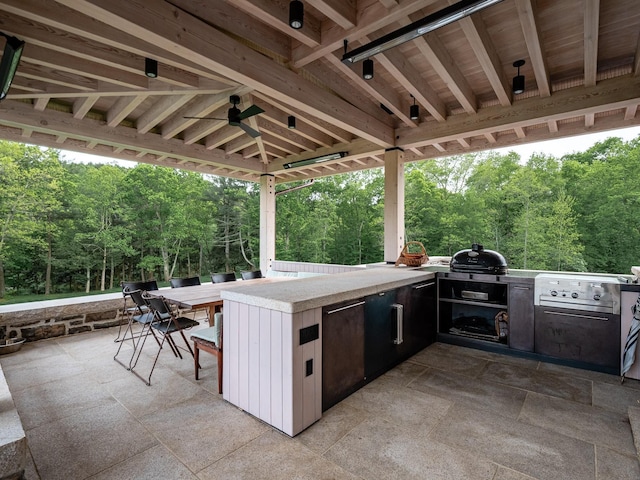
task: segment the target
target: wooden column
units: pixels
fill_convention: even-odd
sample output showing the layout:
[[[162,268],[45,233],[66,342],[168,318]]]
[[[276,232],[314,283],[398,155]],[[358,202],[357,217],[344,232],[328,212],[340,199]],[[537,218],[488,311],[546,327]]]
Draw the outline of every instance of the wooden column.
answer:
[[[275,257],[276,232],[275,227],[276,200],[275,193],[275,178],[273,175],[263,174],[260,180],[260,268],[264,275],[271,268],[271,264]]]
[[[385,170],[384,215],[384,260],[392,263],[396,261],[405,243],[404,210],[404,152],[399,149],[386,150],[384,158]]]

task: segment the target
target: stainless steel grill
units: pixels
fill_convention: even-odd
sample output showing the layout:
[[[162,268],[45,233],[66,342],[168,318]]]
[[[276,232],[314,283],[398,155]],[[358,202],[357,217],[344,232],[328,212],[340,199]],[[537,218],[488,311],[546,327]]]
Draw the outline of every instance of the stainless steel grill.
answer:
[[[605,313],[620,315],[620,288],[619,281],[613,277],[588,275],[550,274],[538,274],[535,279],[535,305],[585,311]]]

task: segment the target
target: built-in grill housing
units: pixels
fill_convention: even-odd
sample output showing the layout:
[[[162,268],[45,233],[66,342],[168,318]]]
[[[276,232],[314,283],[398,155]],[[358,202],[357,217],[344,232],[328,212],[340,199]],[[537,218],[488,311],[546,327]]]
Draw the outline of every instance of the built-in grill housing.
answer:
[[[548,356],[576,362],[576,366],[595,369],[618,375],[620,366],[620,286],[617,278],[594,275],[562,274],[550,273],[537,275],[534,282],[534,348],[536,353]]]
[[[508,266],[504,256],[497,252],[492,250],[485,250],[481,244],[474,243],[471,249],[462,250],[456,253],[452,258],[450,264],[450,270],[453,272],[474,273],[502,275],[507,274]]]

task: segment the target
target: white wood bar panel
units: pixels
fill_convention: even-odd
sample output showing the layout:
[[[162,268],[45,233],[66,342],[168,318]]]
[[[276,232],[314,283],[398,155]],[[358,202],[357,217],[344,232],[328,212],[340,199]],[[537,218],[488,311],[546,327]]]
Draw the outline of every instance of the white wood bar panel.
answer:
[[[272,263],[272,269],[280,271],[303,272],[315,273],[332,274],[347,272],[348,271],[361,270],[367,268],[363,265],[357,266],[350,265],[330,264],[325,264],[306,262],[297,262],[278,260],[274,260]]]
[[[321,338],[300,345],[300,329],[317,324],[321,332],[321,308],[290,314],[255,306],[250,306],[234,301],[224,300],[223,385],[223,398],[233,404],[288,434],[294,436],[321,418],[321,364]],[[311,375],[306,376],[306,363],[309,359],[313,362],[313,370]]]
[[[278,372],[282,371],[283,365],[283,356],[286,355],[286,348],[283,342],[282,314],[281,312],[269,310],[271,318],[270,339],[273,346],[269,351],[271,360],[270,365],[270,370],[265,373],[265,382],[269,384],[270,389],[269,393],[270,397],[270,416],[272,425],[282,425],[284,413],[283,410],[283,379],[281,375],[274,375],[270,372]]]

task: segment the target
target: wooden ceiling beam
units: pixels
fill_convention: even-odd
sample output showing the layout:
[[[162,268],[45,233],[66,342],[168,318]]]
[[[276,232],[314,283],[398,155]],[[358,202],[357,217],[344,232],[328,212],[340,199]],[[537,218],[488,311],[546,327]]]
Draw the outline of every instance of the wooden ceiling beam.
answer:
[[[493,134],[497,131],[513,129],[517,127],[525,127],[554,120],[560,120],[610,110],[623,110],[628,106],[640,103],[640,77],[632,77],[633,81],[629,82],[629,77],[619,77],[614,79],[602,80],[594,87],[588,88],[581,86],[555,92],[552,97],[532,97],[520,100],[511,107],[498,106],[481,109],[475,116],[457,115],[449,118],[446,124],[432,124],[414,129],[404,128],[396,130],[399,145],[406,149],[413,147],[456,140],[457,136],[481,136],[488,132]]]
[[[528,130],[525,138],[517,138],[515,134],[507,135],[501,135],[496,137],[497,141],[493,144],[475,141],[471,144],[469,149],[464,148],[454,142],[449,143],[449,148],[444,152],[425,150],[423,155],[417,155],[410,151],[405,152],[405,162],[409,162],[422,161],[440,157],[462,154],[527,144],[540,141],[563,138],[576,137],[591,133],[612,131],[612,135],[615,135],[615,129],[634,126],[640,126],[640,118],[637,118],[632,121],[625,124],[621,121],[621,117],[608,116],[597,119],[599,120],[589,131],[585,131],[584,122],[578,121],[562,124],[556,135],[550,137],[548,131],[543,128],[539,128]]]
[[[348,143],[353,139],[353,135],[349,132],[326,121],[316,118],[305,111],[300,110],[267,95],[265,95],[258,91],[253,92],[254,97],[262,98],[264,100],[289,114],[296,116],[297,119],[307,123],[322,132],[341,142]]]
[[[376,56],[376,59],[409,93],[413,94],[417,102],[425,108],[436,120],[441,121],[446,120],[446,107],[432,87],[423,79],[421,74],[416,70],[401,52],[395,49],[391,49]],[[411,120],[407,114],[411,103],[408,97],[400,106],[400,115],[386,103],[382,102],[398,115],[405,125],[410,126],[417,126],[417,121]]]
[[[636,76],[640,75],[640,32],[638,35],[638,41],[636,47],[633,64],[632,69],[632,73],[635,77]]]
[[[162,91],[154,87],[159,87],[150,79],[150,88],[143,91],[138,89],[134,90],[100,81],[97,83],[97,87],[93,90],[89,90],[74,88],[57,88],[52,85],[46,87],[40,90],[48,92],[40,95],[47,96],[54,98],[67,98],[90,97],[111,97],[134,96],[144,93],[150,96],[165,96],[218,94],[230,90],[210,89],[179,89],[173,88],[164,84]],[[34,98],[34,95],[14,92],[10,92],[9,97],[15,100],[20,99],[29,99]],[[20,78],[20,70],[16,74],[16,78]]]
[[[252,43],[280,58],[287,59],[291,56],[291,43],[287,32],[282,32],[265,23],[262,19],[258,19],[235,8],[234,2],[217,1],[171,0],[171,3],[178,7],[191,12],[197,17],[212,25],[229,32],[236,37]]]
[[[444,82],[465,111],[471,114],[477,112],[477,101],[474,93],[466,79],[437,35],[436,31],[415,39],[415,46],[424,55],[431,66],[438,75]],[[421,17],[415,14],[400,23],[405,25],[413,21],[418,21]]]
[[[412,126],[416,126],[415,122],[408,117],[408,102],[400,97],[399,93],[387,84],[381,81],[374,75],[373,79],[369,80],[363,79],[361,71],[362,67],[362,63],[354,64],[346,64],[342,62],[338,56],[333,54],[326,57],[326,60],[338,71],[348,78],[351,82],[378,102],[383,104],[397,116],[404,124]]]
[[[498,54],[484,23],[479,15],[472,15],[462,19],[458,22],[478,60],[483,70],[493,89],[500,104],[504,106],[509,106],[512,102],[512,93],[509,81],[505,74]],[[455,0],[449,0],[450,4]]]
[[[303,26],[299,29],[293,29],[288,22],[289,15],[288,2],[277,2],[274,0],[233,0],[234,7],[238,8],[271,26],[276,29],[281,31],[304,44],[310,47],[314,47],[320,44],[321,36],[320,30],[321,30],[320,22],[305,11]]]
[[[377,0],[359,0],[358,5],[356,27],[348,31],[336,24],[331,25],[322,30],[322,42],[318,47],[312,48],[302,44],[293,46],[292,63],[294,67],[299,68],[343,48],[344,39],[353,42],[360,40],[364,36],[372,34],[378,30],[438,1],[436,0],[407,0],[389,10]]]
[[[584,0],[584,80],[585,86],[591,87],[596,85],[598,54],[599,22],[600,0]]]
[[[136,122],[136,126],[139,133],[145,133],[152,129],[170,116],[189,102],[195,98],[196,94],[189,94],[187,95],[174,95],[162,97],[155,101],[155,103],[140,116]]]
[[[98,99],[98,97],[87,97],[85,98],[78,98],[73,102],[72,107],[73,117],[77,119],[83,119],[90,110]]]
[[[269,133],[263,132],[263,141],[270,146],[278,148],[282,153],[280,156],[293,155],[297,155],[301,153],[302,149],[293,145],[289,142],[285,141],[278,137]]]
[[[227,125],[222,128],[214,132],[206,137],[205,141],[205,145],[207,150],[212,150],[217,148],[234,139],[239,137],[244,134],[243,130],[237,127]]]
[[[550,79],[543,48],[540,40],[541,36],[539,30],[534,0],[514,0],[524,35],[538,90],[541,97],[547,97],[551,95]]]
[[[296,124],[295,133],[296,137],[301,137],[312,142],[313,145],[317,145],[329,147],[334,143],[329,135],[319,131],[308,124],[305,121],[296,117]],[[253,103],[262,108],[266,112],[259,117],[264,120],[267,120],[280,127],[289,130],[288,125],[288,113],[284,112],[274,105],[268,104],[261,99],[257,99],[258,97],[254,96]]]
[[[71,6],[65,5],[61,2],[46,0],[0,0],[0,10],[32,20],[41,24],[54,27],[62,31],[72,33],[83,39],[89,39],[104,45],[131,52],[143,58],[147,57],[154,58],[160,62],[185,70],[219,83],[218,89],[223,85],[230,87],[238,84],[201,66],[187,58],[169,52],[147,40],[134,37],[127,32],[116,29],[110,22],[102,22],[90,15],[85,15],[73,8],[73,2],[69,2]]]
[[[393,129],[383,124],[376,119],[364,114],[356,107],[324,90],[293,72],[214,29],[198,19],[177,9],[167,2],[156,2],[142,6],[125,0],[58,0],[63,3],[83,13],[161,47],[199,63],[204,67],[234,79],[240,83],[273,96],[321,119],[351,131],[356,135],[386,147],[394,145]]]
[[[184,130],[183,137],[184,144],[192,144],[220,129],[228,125],[228,120],[224,120],[226,116],[226,107],[217,110],[211,114],[211,118],[218,118],[223,120],[200,120]]]
[[[16,76],[34,80],[51,84],[51,88],[58,86],[75,89],[79,92],[90,92],[98,88],[99,82],[95,79],[88,78],[84,76],[58,70],[45,66],[27,63],[28,61],[21,62],[19,70],[16,72]]]
[[[364,112],[377,118],[391,127],[394,123],[390,117],[380,116],[380,109],[379,102],[375,102],[371,97],[358,86],[348,81],[344,76],[339,74],[336,69],[329,60],[324,58],[306,66],[304,70],[317,79],[318,82],[339,96],[357,106]]]
[[[231,127],[238,130],[241,134],[241,135],[230,141],[226,143],[224,149],[226,154],[231,154],[235,153],[256,143],[254,139],[248,135],[244,133],[244,131],[238,127]]]
[[[355,27],[357,23],[356,0],[306,0],[306,2],[315,8],[343,29],[347,30]]]
[[[355,158],[360,158],[374,155],[384,155],[385,149],[366,140],[360,139],[348,144],[339,144],[329,148],[321,148],[314,151],[307,151],[303,152],[299,155],[292,155],[282,159],[274,160],[268,167],[268,172],[276,174],[287,169],[283,168],[285,163],[293,162],[331,153],[342,151],[347,152],[347,155],[341,159],[324,162],[321,164],[315,164],[316,169],[339,162],[348,162]]]
[[[302,137],[296,133],[296,129],[289,129],[278,125],[263,117],[258,119],[258,125],[261,131],[267,131],[273,136],[278,138],[286,142],[300,150],[314,150],[319,147],[314,142]]]
[[[137,107],[147,98],[147,95],[139,95],[135,97],[122,97],[116,101],[112,107],[107,112],[107,126],[113,127],[118,125]]]
[[[7,98],[14,99],[18,97],[30,100],[41,97],[46,98],[55,98],[55,94],[51,93],[54,88],[56,93],[63,92],[67,92],[70,94],[75,94],[79,92],[83,92],[86,96],[86,91],[80,91],[76,88],[64,87],[57,85],[53,85],[43,80],[22,76],[17,74],[14,78],[10,89],[7,95]]]
[[[198,119],[192,118],[183,118],[186,117],[206,117],[211,116],[212,112],[216,111],[229,103],[229,93],[221,93],[213,95],[205,95],[199,96],[187,106],[178,112],[168,121],[162,125],[162,138],[170,138],[175,136],[180,132],[199,121]],[[244,91],[247,89],[241,89]]]
[[[95,62],[85,60],[75,56],[62,53],[34,45],[29,45],[29,48],[25,48],[22,56],[25,61],[81,76],[83,76],[134,89],[146,89],[148,86],[148,79],[141,70],[139,74],[135,74]]]
[[[3,99],[2,123],[10,127],[31,129],[36,132],[56,137],[68,135],[70,131],[74,131],[73,138],[87,144],[91,143],[108,145],[114,149],[121,148],[139,152],[143,150],[156,155],[166,155],[170,157],[214,164],[225,167],[231,166],[248,171],[258,171],[253,163],[245,161],[241,155],[229,155],[220,150],[208,150],[201,145],[195,144],[186,147],[180,139],[163,139],[160,135],[149,133],[142,135],[138,134],[136,129],[120,125],[113,127],[108,127],[103,121],[86,118],[81,120],[73,118],[71,114],[48,109],[44,112],[37,112],[28,104]]]
[[[88,61],[100,63],[114,68],[123,69],[131,73],[138,73],[144,70],[144,58],[139,55],[114,47],[108,48],[88,38],[79,36],[69,32],[65,32],[53,26],[46,26],[34,21],[0,11],[0,22],[5,33],[14,35],[23,40],[30,46],[34,45],[81,58]],[[198,76],[170,65],[162,64],[159,69],[160,77],[162,81],[178,86],[187,87],[198,87]]]

